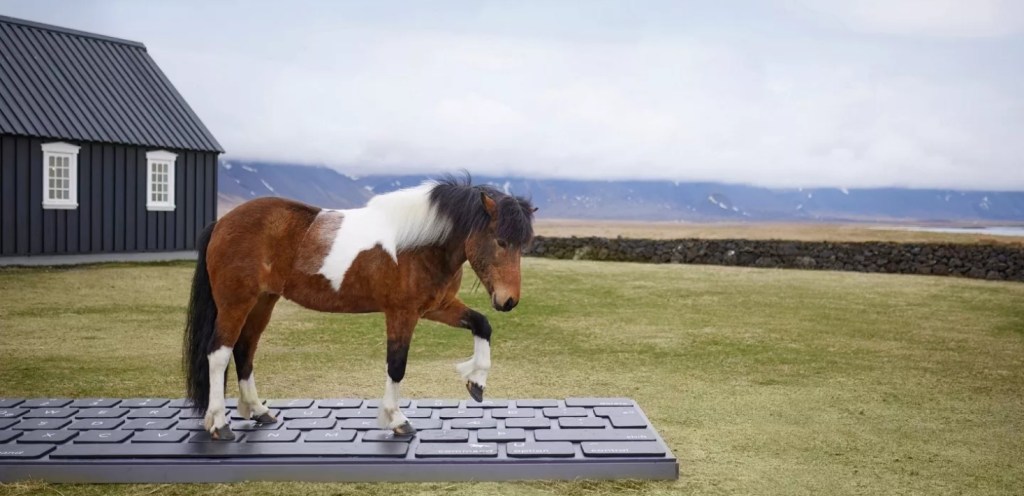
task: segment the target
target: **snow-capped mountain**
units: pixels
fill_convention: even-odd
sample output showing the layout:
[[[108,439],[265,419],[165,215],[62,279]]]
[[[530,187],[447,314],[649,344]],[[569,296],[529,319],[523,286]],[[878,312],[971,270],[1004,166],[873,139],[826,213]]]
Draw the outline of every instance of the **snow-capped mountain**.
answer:
[[[474,182],[489,184],[499,189],[531,198],[546,218],[645,220],[698,220],[772,221],[879,220],[1024,221],[1024,192],[995,192],[885,188],[857,189],[835,188],[810,188],[778,189],[719,183],[655,181],[605,181],[474,176]],[[374,195],[419,184],[430,176],[410,175],[382,175],[352,177],[327,168],[226,160],[220,163],[218,180],[222,211],[249,199],[265,196],[282,196],[329,208],[351,208],[361,206]]]

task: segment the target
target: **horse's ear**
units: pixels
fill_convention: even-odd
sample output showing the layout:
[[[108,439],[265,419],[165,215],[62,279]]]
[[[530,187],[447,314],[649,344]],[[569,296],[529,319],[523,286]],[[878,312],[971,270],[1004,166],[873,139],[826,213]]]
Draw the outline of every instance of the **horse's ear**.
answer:
[[[481,200],[483,204],[485,210],[493,221],[497,218],[497,207],[495,201],[488,196],[485,192],[481,192]]]
[[[531,211],[535,213],[536,212],[539,210],[539,207],[533,207]]]

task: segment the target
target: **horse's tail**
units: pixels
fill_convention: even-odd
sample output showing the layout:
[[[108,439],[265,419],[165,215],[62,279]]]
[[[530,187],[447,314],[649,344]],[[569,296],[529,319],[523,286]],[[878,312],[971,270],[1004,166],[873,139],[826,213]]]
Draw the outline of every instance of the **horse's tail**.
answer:
[[[183,366],[186,380],[187,396],[194,410],[204,412],[208,407],[210,385],[208,355],[212,350],[216,336],[216,327],[217,309],[213,296],[206,260],[207,250],[216,220],[203,230],[197,241],[198,258],[193,280],[184,337],[183,354]]]

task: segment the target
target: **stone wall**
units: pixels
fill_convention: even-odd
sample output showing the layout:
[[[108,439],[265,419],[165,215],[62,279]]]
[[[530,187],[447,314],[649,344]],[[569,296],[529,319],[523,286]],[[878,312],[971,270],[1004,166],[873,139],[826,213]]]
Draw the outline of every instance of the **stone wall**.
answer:
[[[587,237],[560,238],[537,236],[526,255],[552,258],[659,263],[683,263],[776,268],[789,268],[911,274],[947,275],[982,279],[1024,281],[1024,244],[927,244],[872,242],[818,242],[728,239],[719,240],[703,239],[661,240]]]

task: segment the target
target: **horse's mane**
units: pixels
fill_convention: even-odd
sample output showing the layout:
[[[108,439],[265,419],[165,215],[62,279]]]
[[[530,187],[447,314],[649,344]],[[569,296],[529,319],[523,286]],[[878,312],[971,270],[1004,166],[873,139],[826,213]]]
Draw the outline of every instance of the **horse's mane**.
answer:
[[[483,206],[481,192],[496,202],[498,214],[498,222],[495,233],[497,238],[515,247],[522,247],[529,243],[533,236],[532,222],[534,209],[529,199],[510,195],[488,185],[473,185],[470,175],[466,174],[462,179],[452,175],[447,175],[436,181],[430,192],[430,202],[442,216],[447,217],[451,224],[448,238],[465,239],[475,232],[486,229],[491,220]]]

